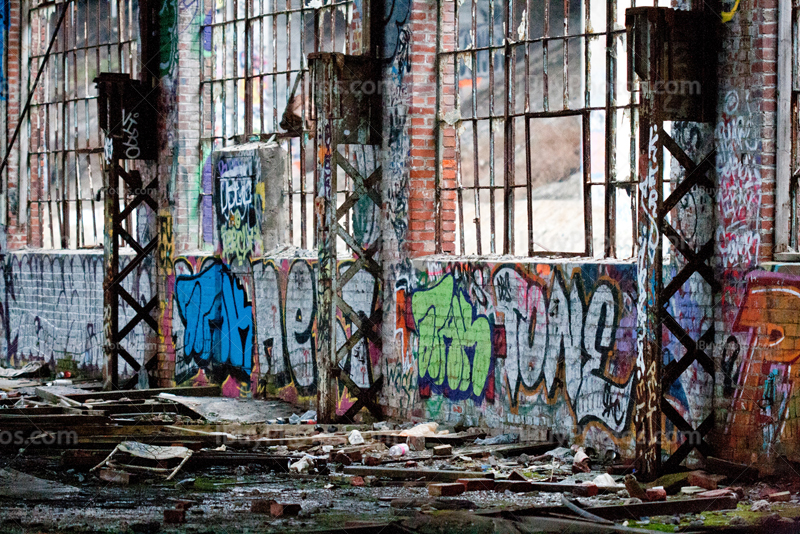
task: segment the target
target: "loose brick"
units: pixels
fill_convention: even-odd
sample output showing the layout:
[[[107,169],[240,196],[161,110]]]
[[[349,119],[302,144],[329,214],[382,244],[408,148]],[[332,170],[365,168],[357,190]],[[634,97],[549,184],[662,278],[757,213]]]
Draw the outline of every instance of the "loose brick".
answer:
[[[646,496],[649,501],[664,501],[667,499],[667,495],[666,490],[662,487],[658,487],[654,488],[648,488],[646,491]]]
[[[164,522],[171,524],[179,524],[185,522],[185,510],[181,509],[164,509]]]
[[[465,486],[466,491],[489,491],[494,490],[495,486],[495,482],[493,479],[485,478],[469,478],[465,479],[460,479],[456,482]]]
[[[735,492],[729,489],[725,488],[720,489],[712,490],[697,494],[696,496],[699,498],[718,498],[732,496],[736,496]]]
[[[771,494],[768,498],[769,502],[789,502],[791,498],[791,492],[787,491],[782,491],[784,492],[779,492]]]
[[[425,436],[408,436],[406,443],[408,444],[409,448],[415,451],[421,451],[425,450]]]
[[[267,514],[271,512],[271,505],[276,502],[272,499],[257,499],[251,503],[251,512],[256,513]]]
[[[439,484],[432,484],[428,485],[428,489],[429,495],[446,497],[459,495],[465,492],[465,486],[460,483],[443,483]]]
[[[584,497],[592,497],[597,495],[599,491],[597,485],[589,482],[580,484],[574,486],[572,493],[577,496]]]
[[[533,491],[533,486],[531,482],[525,481],[499,480],[501,481],[495,481],[495,491],[500,492],[508,491],[515,492],[528,492]]]
[[[433,452],[434,456],[448,456],[452,454],[452,445],[442,445],[434,447]]]
[[[364,457],[364,461],[365,465],[370,466],[377,466],[381,464],[382,459],[380,456],[372,455],[368,455]]]
[[[351,485],[354,486],[358,487],[362,487],[366,485],[364,478],[360,476],[354,476],[351,480]]]
[[[274,517],[294,516],[298,515],[302,508],[300,504],[290,503],[284,503],[272,502],[270,509],[270,515]]]
[[[713,490],[718,489],[719,485],[726,477],[723,475],[710,474],[704,471],[695,471],[690,473],[687,480],[689,485],[698,486],[708,490]]]

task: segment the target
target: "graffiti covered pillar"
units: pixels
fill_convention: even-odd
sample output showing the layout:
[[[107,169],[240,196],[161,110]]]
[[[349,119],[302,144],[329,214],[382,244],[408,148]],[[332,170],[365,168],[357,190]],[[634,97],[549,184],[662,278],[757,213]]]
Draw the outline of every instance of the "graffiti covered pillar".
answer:
[[[639,120],[639,169],[637,275],[638,279],[637,336],[638,352],[637,359],[634,415],[636,466],[640,478],[653,479],[659,475],[661,459],[660,429],[661,425],[659,377],[661,360],[661,327],[659,319],[659,295],[662,282],[662,247],[659,223],[662,201],[663,178],[662,121],[654,93],[648,90],[648,82],[659,78],[658,58],[663,52],[663,12],[646,8],[630,9],[626,12],[626,26],[628,30],[629,84],[634,81],[634,70],[640,79],[641,93]]]
[[[319,306],[317,328],[318,420],[328,422],[335,418],[339,384],[357,399],[340,418],[349,422],[365,406],[378,418],[382,413],[374,398],[382,386],[382,376],[373,381],[354,380],[352,373],[342,372],[346,361],[356,349],[366,359],[371,346],[379,352],[381,348],[380,328],[382,313],[379,308],[373,310],[371,315],[347,302],[344,297],[356,290],[361,274],[368,274],[375,280],[382,280],[382,271],[379,264],[380,236],[367,229],[365,213],[379,214],[382,204],[380,189],[382,171],[380,165],[368,171],[365,163],[352,165],[350,155],[364,154],[364,145],[379,145],[380,117],[379,92],[373,91],[377,79],[378,63],[369,57],[324,53],[309,54],[315,97],[318,159],[317,166],[317,196],[315,200],[318,254],[318,298]],[[342,242],[354,261],[340,267],[338,246]],[[337,178],[340,169],[345,177],[340,184]]]
[[[333,310],[334,274],[336,267],[336,237],[334,229],[336,207],[334,193],[337,189],[336,174],[332,154],[337,142],[333,139],[332,121],[334,90],[333,84],[332,61],[311,61],[312,82],[316,114],[317,155],[318,159],[316,168],[317,196],[315,200],[316,238],[318,250],[317,295],[319,306],[317,328],[317,340],[316,363],[318,376],[317,387],[317,417],[319,422],[331,422],[335,416],[336,387],[332,379],[334,344],[332,337],[335,331],[335,314]]]

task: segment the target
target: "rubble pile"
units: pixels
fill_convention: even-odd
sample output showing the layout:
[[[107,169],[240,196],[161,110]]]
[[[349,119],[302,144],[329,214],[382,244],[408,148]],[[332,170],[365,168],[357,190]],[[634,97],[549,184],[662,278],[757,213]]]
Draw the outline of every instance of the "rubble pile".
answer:
[[[316,529],[331,532],[402,525],[401,531],[422,532],[435,527],[435,518],[419,518],[433,511],[459,514],[453,526],[466,516],[514,531],[560,531],[577,521],[593,532],[706,529],[771,525],[773,531],[795,528],[800,484],[790,482],[762,483],[755,468],[708,457],[703,469],[687,470],[647,482],[638,480],[632,464],[619,461],[617,453],[557,441],[525,442],[513,431],[493,434],[482,428],[445,428],[433,422],[403,423],[319,424],[314,410],[298,410],[285,402],[220,399],[218,387],[100,392],[87,385],[28,383],[24,387],[10,389],[0,401],[0,428],[22,441],[1,439],[0,500],[58,503],[59,510],[77,508],[94,494],[113,494],[112,503],[135,497],[133,508],[151,517],[151,531],[169,528],[215,531],[234,509],[243,519],[243,532],[254,526],[279,531]],[[134,519],[123,514],[109,531],[125,531]],[[2,517],[26,517],[18,504],[4,509]],[[97,523],[85,519],[86,531],[96,532]],[[55,508],[41,508],[41,513],[60,517]],[[71,520],[82,515],[73,509]]]

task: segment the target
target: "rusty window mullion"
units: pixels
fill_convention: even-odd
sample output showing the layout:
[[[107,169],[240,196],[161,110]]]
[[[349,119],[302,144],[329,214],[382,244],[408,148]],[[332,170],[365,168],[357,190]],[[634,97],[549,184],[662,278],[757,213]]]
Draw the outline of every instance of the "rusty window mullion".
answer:
[[[605,132],[605,186],[604,227],[604,253],[606,257],[616,257],[616,228],[615,224],[616,214],[616,92],[616,38],[613,32],[616,20],[617,5],[616,0],[606,0],[606,78],[605,83],[606,91]]]
[[[512,47],[513,0],[509,0],[506,4],[506,15],[505,19],[506,33],[504,40],[504,119],[504,158],[505,162],[504,175],[504,229],[503,254],[514,254],[514,191],[513,186],[515,169],[514,164],[514,152],[515,148],[514,133],[515,119],[511,119],[511,112],[515,109],[516,53],[516,47]]]

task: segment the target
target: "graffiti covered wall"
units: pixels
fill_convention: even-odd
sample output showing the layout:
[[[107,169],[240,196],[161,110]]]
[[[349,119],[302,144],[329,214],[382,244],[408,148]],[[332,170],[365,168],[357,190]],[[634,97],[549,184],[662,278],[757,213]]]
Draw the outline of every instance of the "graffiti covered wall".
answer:
[[[2,366],[18,366],[30,361],[45,361],[54,369],[72,370],[86,376],[101,377],[104,362],[103,349],[103,283],[104,271],[102,254],[68,252],[9,254],[3,257],[2,293],[0,350],[2,354]],[[148,267],[139,267],[125,281],[124,288],[143,306],[152,298],[152,286]],[[123,346],[141,365],[145,360],[146,344],[142,326],[138,325],[123,341]],[[125,324],[134,316],[134,312],[126,303],[120,306],[120,324]],[[132,372],[125,360],[120,358],[120,376],[130,376]],[[124,255],[121,259],[122,266],[128,262]]]
[[[176,383],[189,385],[220,384],[226,396],[272,395],[303,404],[314,404],[316,392],[316,343],[317,321],[316,286],[316,259],[312,257],[270,258],[253,258],[248,271],[235,271],[217,257],[184,257],[174,260],[174,273],[168,285],[172,290],[167,299],[169,320],[162,325],[170,344],[169,354],[174,364]],[[362,339],[339,365],[359,387],[368,387],[377,379],[379,351],[372,344]],[[376,280],[366,272],[360,272],[343,289],[343,299],[355,310],[369,316],[382,304],[378,301],[379,289]],[[354,401],[343,386],[339,393],[339,411],[345,411]],[[354,326],[340,317],[338,327],[342,333],[350,331]],[[338,268],[345,270],[351,261],[343,261]]]
[[[394,352],[387,367],[390,403],[413,416],[418,402],[424,409],[422,416],[452,423],[485,424],[494,427],[529,427],[525,430],[553,431],[604,444],[604,448],[627,449],[630,445],[632,398],[636,357],[635,265],[627,263],[581,264],[557,263],[501,263],[415,260],[415,279],[399,282],[396,292],[397,314]]]

